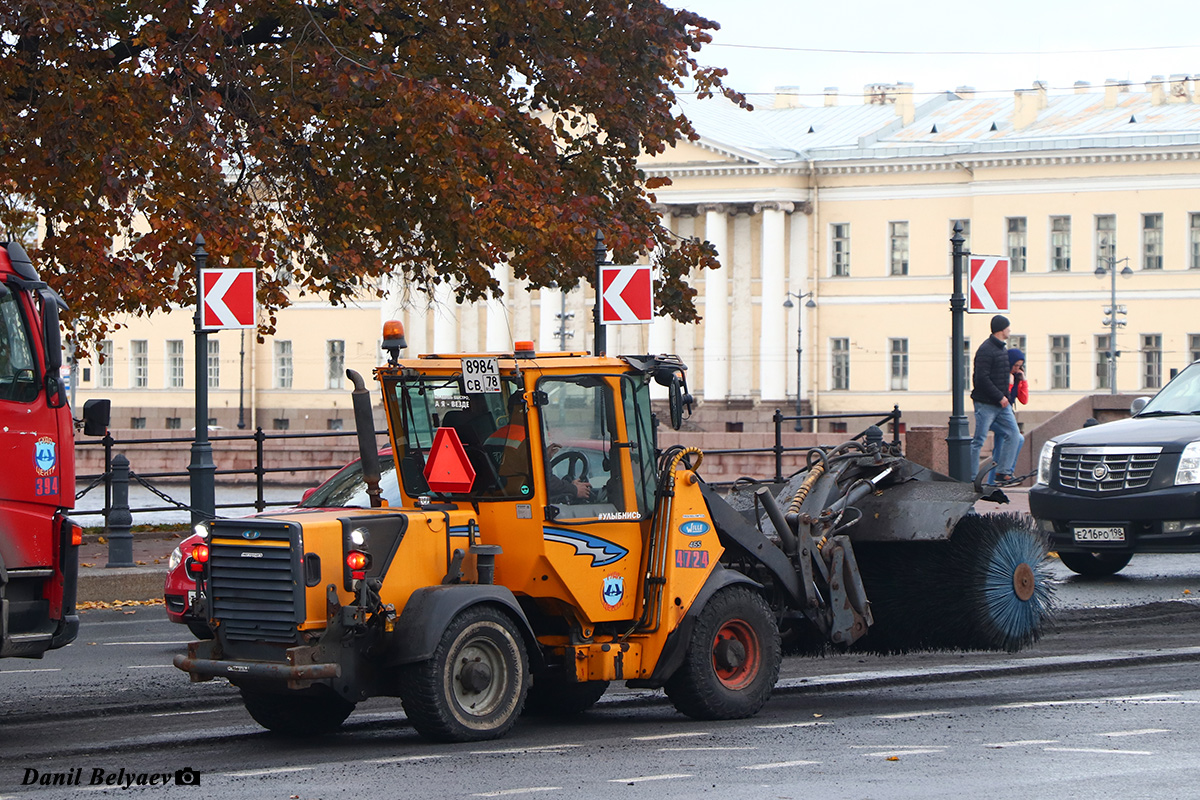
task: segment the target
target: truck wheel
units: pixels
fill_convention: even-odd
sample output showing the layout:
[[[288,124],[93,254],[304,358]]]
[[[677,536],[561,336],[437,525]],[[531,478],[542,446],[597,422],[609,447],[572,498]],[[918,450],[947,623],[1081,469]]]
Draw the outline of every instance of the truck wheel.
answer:
[[[319,692],[307,693],[292,692],[284,693],[267,692],[242,687],[241,693],[244,704],[251,717],[262,726],[277,734],[296,738],[323,735],[337,730],[354,709],[356,705],[323,686]]]
[[[400,693],[407,717],[419,733],[429,739],[452,742],[477,741],[498,738],[510,729],[521,713],[531,681],[527,657],[521,634],[510,617],[494,607],[475,606],[460,613],[446,629],[432,657],[426,661],[405,667],[400,677]]]
[[[578,715],[592,708],[603,695],[609,686],[609,681],[568,682],[552,677],[538,677],[534,682],[526,701],[525,712],[536,716],[564,718]]]
[[[1060,552],[1059,556],[1064,566],[1076,573],[1088,577],[1103,577],[1112,575],[1120,571],[1130,562],[1132,554],[1115,552]]]
[[[734,719],[752,716],[767,702],[777,679],[782,658],[779,632],[771,609],[759,594],[743,586],[731,586],[718,591],[700,612],[682,665],[664,686],[667,695],[679,711],[696,719]]]

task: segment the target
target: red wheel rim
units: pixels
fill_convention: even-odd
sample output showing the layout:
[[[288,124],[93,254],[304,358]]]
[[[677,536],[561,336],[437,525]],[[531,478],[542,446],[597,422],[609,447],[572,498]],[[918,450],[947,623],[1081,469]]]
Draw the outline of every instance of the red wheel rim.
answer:
[[[725,688],[732,690],[742,690],[753,682],[759,671],[762,657],[760,642],[752,626],[740,618],[726,621],[715,634],[712,647],[713,668],[718,679]]]

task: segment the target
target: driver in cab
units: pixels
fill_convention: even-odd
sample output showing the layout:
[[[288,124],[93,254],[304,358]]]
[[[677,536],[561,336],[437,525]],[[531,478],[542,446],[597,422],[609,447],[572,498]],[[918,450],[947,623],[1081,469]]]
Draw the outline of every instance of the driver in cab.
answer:
[[[501,447],[499,474],[503,477],[509,477],[511,464],[528,464],[528,450],[526,415],[524,399],[520,394],[512,394],[508,402],[509,420],[506,424],[495,431],[487,440],[487,445]],[[549,504],[574,504],[588,502],[592,496],[592,487],[588,481],[579,479],[571,480],[557,476],[551,470],[551,462],[562,447],[555,442],[548,446],[545,460],[546,468],[545,475]]]

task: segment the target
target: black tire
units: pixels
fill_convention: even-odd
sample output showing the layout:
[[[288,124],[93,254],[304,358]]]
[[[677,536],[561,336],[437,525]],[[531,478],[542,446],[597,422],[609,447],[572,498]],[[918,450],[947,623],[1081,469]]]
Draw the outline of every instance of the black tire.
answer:
[[[760,595],[745,586],[732,586],[718,590],[699,613],[682,665],[665,685],[665,691],[677,709],[689,717],[705,720],[746,718],[757,713],[769,698],[778,677],[782,657],[779,631],[772,610]]]
[[[241,693],[244,704],[251,717],[263,727],[279,735],[297,738],[325,735],[336,731],[354,709],[356,705],[324,686],[309,692],[268,692],[242,687]]]
[[[186,624],[190,631],[197,639],[206,640],[214,638],[214,634],[211,628],[207,623],[197,622],[190,622]]]
[[[525,713],[535,716],[565,718],[579,715],[593,707],[603,695],[609,686],[609,681],[567,682],[556,676],[539,676],[535,680],[526,700]]]
[[[522,710],[531,681],[526,650],[518,627],[509,616],[495,607],[475,606],[462,611],[447,627],[432,657],[426,661],[404,667],[400,677],[400,694],[408,719],[422,736],[436,741],[457,742],[479,741],[501,737],[515,724]]]
[[[1059,557],[1065,567],[1082,576],[1089,577],[1105,577],[1115,574],[1124,568],[1130,561],[1132,553],[1108,552],[1060,552]]]

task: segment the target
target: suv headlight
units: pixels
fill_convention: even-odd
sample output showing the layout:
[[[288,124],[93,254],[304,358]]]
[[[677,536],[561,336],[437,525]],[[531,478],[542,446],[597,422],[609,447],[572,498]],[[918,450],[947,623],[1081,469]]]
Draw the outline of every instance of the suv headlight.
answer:
[[[181,548],[176,545],[171,554],[169,560],[168,571],[174,570],[181,562],[183,558]]]
[[[1037,471],[1037,484],[1049,485],[1051,476],[1051,468],[1054,449],[1056,443],[1053,439],[1044,443],[1043,447],[1039,456]]]
[[[1185,447],[1180,457],[1174,483],[1178,485],[1200,484],[1200,442],[1192,442]]]

